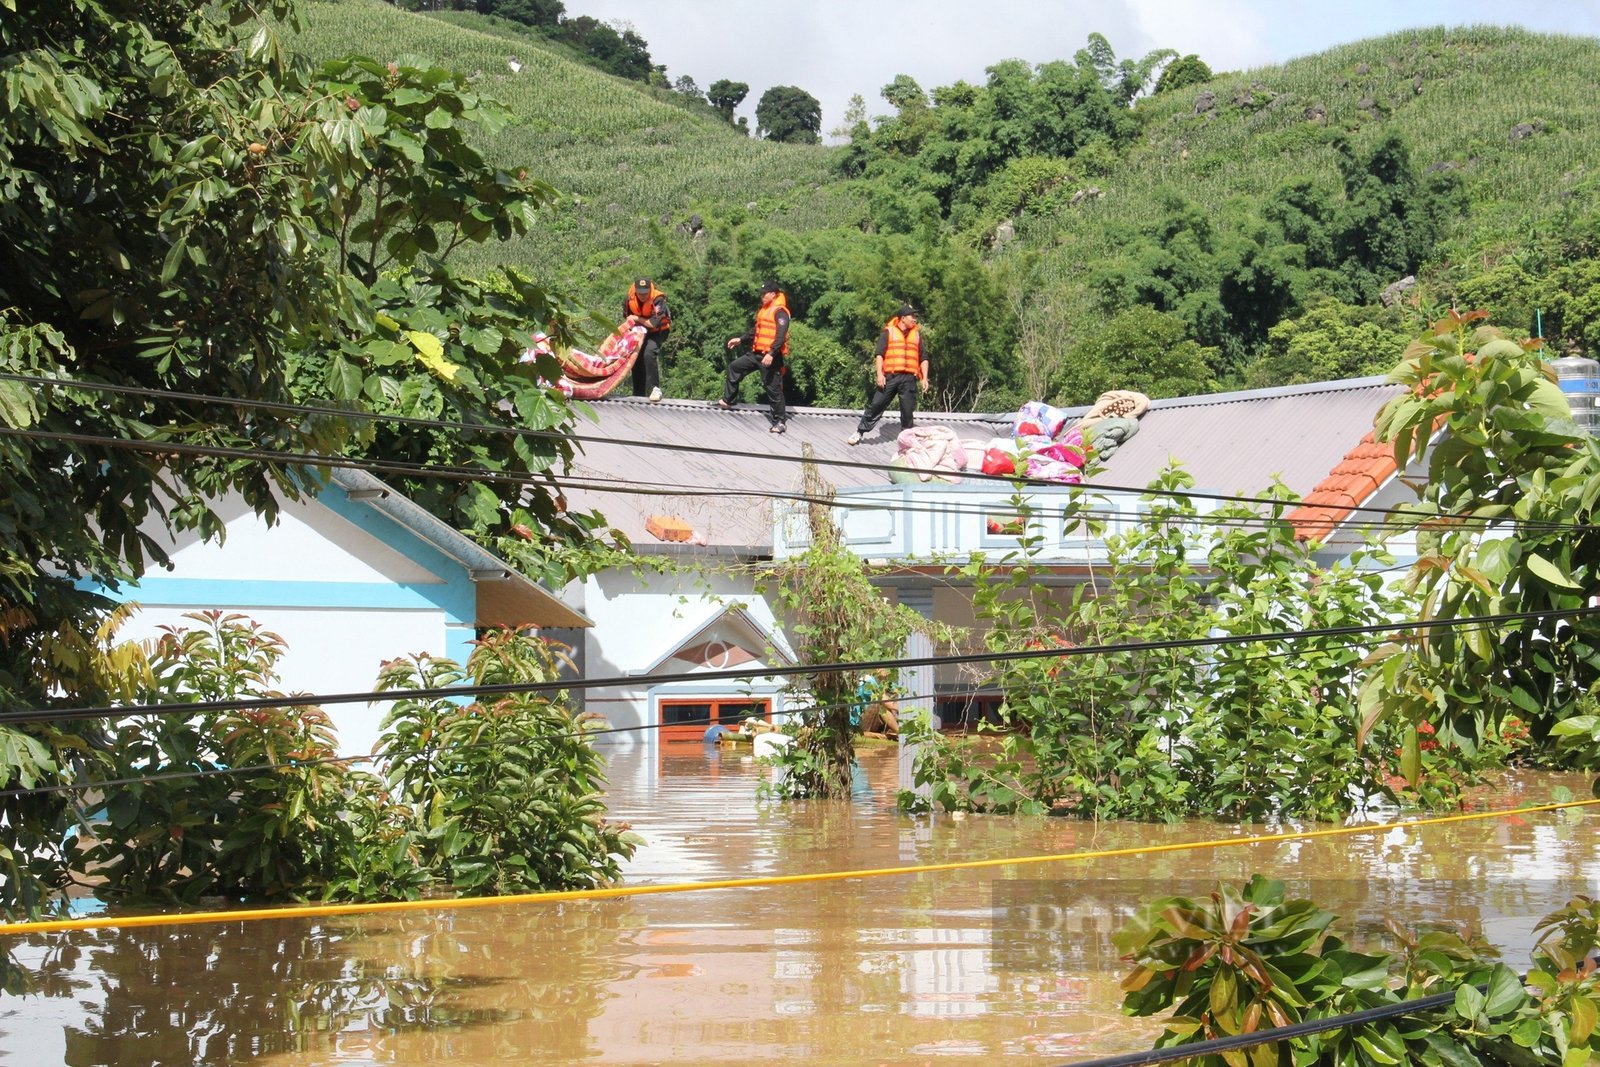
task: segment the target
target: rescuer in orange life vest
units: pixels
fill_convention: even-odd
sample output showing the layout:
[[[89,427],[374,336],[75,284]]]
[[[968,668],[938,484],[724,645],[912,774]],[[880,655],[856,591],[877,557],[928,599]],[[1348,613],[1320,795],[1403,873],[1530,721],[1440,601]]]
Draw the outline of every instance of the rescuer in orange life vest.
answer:
[[[858,444],[864,435],[875,426],[884,413],[892,397],[899,395],[901,429],[911,429],[918,390],[928,389],[929,362],[914,309],[909,305],[903,305],[880,334],[875,353],[875,392],[865,409],[856,430],[847,440],[850,445]]]
[[[788,346],[787,341],[790,319],[785,296],[774,281],[762,286],[759,306],[751,331],[745,335],[729,338],[726,346],[730,351],[748,342],[751,351],[732,359],[727,370],[723,397],[718,402],[719,407],[730,410],[737,402],[738,386],[745,376],[759,368],[770,407],[770,432],[780,434],[786,433],[786,414],[783,383]]]
[[[633,396],[647,396],[651,404],[661,401],[659,365],[659,350],[671,328],[671,318],[665,295],[655,288],[650,279],[640,277],[629,291],[623,305],[624,317],[623,327],[643,326],[646,331],[632,374]]]

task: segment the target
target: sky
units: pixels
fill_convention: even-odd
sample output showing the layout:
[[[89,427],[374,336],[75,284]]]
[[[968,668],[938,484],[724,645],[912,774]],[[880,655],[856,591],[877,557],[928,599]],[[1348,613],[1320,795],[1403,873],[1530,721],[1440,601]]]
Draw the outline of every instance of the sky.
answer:
[[[1108,0],[1092,4],[1044,0],[792,0],[788,4],[723,0],[566,0],[567,16],[589,15],[606,22],[627,22],[647,40],[654,63],[665,65],[672,80],[688,74],[702,90],[722,77],[750,84],[750,94],[738,112],[751,117],[760,94],[773,85],[799,85],[822,104],[824,134],[840,125],[851,95],[861,93],[871,116],[891,111],[877,93],[899,73],[909,74],[926,90],[963,80],[982,85],[987,67],[1002,59],[1019,58],[1034,64],[1073,57],[1093,31],[1105,35],[1119,58],[1138,58],[1159,47],[1198,55],[1214,72],[1240,71],[1318,52],[1339,44],[1419,26],[1487,24],[1518,25],[1534,31],[1600,36],[1600,0],[1531,0],[1515,6],[1500,0],[1326,0],[1315,5],[1279,0]]]

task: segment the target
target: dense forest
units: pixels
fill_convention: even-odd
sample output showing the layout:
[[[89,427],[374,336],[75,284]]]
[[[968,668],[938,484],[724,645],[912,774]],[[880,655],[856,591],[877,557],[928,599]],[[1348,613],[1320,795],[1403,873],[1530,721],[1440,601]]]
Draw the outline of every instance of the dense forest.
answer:
[[[460,11],[411,13],[375,0],[312,4],[300,48],[325,57],[374,40],[466,71],[523,119],[484,146],[500,162],[535,160],[560,195],[537,230],[476,268],[524,267],[608,326],[629,277],[649,273],[673,300],[675,325],[663,362],[668,395],[712,397],[726,357],[721,340],[743,329],[759,279],[778,278],[796,313],[795,401],[853,407],[866,389],[869,346],[890,311],[904,300],[921,309],[934,362],[934,402],[947,408],[1000,410],[1033,396],[1077,404],[1114,385],[1166,396],[1385,371],[1417,325],[1450,304],[1487,308],[1497,322],[1546,337],[1555,352],[1600,341],[1600,211],[1594,207],[1596,121],[1589,106],[1600,71],[1600,43],[1486,27],[1403,32],[1248,73],[1212,73],[1203,57],[1163,51],[1123,58],[1097,33],[1074,55],[1036,63],[996,56],[983,81],[925,88],[903,73],[878,89],[876,115],[858,98],[832,146],[806,145],[787,128],[751,138],[732,124],[732,104],[672,88],[663,68],[629,81],[506,18]],[[649,58],[643,31],[623,30]],[[555,28],[575,20],[556,4]]]

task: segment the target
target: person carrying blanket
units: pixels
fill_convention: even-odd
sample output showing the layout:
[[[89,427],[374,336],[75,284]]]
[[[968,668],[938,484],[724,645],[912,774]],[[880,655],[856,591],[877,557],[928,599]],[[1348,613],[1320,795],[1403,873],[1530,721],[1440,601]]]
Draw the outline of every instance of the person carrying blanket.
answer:
[[[928,388],[929,360],[923,344],[916,313],[910,305],[903,305],[894,317],[887,322],[879,337],[874,357],[876,391],[867,405],[856,430],[846,441],[855,446],[880,420],[892,397],[899,396],[901,430],[912,429],[917,393]]]
[[[629,291],[623,305],[624,320],[621,329],[642,326],[645,332],[638,356],[633,368],[632,383],[634,396],[648,396],[649,402],[656,403],[662,399],[658,358],[661,346],[670,331],[671,317],[666,298],[648,278],[639,278]]]

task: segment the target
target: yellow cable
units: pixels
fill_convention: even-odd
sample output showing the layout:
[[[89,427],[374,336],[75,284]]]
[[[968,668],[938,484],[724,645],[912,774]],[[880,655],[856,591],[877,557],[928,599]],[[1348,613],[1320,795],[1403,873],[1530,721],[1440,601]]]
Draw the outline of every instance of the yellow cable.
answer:
[[[732,879],[703,882],[653,884],[483,897],[336,904],[56,920],[0,924],[0,937],[73,930],[149,927],[271,919],[310,918],[399,911],[446,910],[529,903],[565,902],[704,890],[766,887],[779,885],[1093,859],[1330,837],[1512,816],[1600,804],[1600,798],[1510,809],[1457,814],[1376,825],[1363,825],[1212,840],[1044,855],[950,862],[928,865]]]

